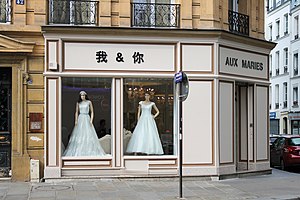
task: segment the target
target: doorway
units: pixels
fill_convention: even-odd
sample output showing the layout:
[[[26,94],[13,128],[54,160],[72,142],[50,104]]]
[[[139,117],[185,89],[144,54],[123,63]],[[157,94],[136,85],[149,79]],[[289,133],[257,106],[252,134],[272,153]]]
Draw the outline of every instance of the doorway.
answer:
[[[6,177],[10,176],[11,164],[11,103],[12,73],[11,68],[4,67],[0,67],[0,177]]]
[[[236,161],[236,171],[242,171],[249,170],[250,164],[254,159],[254,129],[253,125],[254,119],[254,86],[246,83],[236,83],[235,87],[236,95],[235,99],[236,103],[235,102],[236,118],[236,147],[237,151],[236,156],[237,154]]]

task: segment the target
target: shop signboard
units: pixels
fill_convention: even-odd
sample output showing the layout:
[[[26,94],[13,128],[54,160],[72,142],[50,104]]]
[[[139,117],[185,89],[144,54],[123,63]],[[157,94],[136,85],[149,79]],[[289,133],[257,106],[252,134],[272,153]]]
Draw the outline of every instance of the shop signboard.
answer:
[[[123,43],[119,44],[115,43],[106,43],[64,42],[64,61],[63,66],[64,70],[112,70],[141,71],[166,71],[173,72],[175,65],[175,44],[159,44]]]
[[[231,48],[223,46],[222,46],[218,49],[220,49],[220,60],[219,58],[220,64],[220,74],[233,75],[235,75],[250,78],[256,78],[268,80],[268,55],[266,54],[262,54],[246,50]]]
[[[270,112],[269,115],[270,119],[276,119],[276,112]]]
[[[289,113],[288,116],[289,120],[300,120],[300,113],[298,112],[294,112],[296,113]]]

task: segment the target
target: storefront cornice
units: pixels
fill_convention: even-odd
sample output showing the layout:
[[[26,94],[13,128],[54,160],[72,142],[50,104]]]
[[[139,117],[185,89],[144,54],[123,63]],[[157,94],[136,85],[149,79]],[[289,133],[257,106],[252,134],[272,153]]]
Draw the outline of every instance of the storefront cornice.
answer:
[[[75,35],[98,35],[121,36],[147,36],[151,37],[155,36],[157,37],[176,38],[180,37],[185,38],[211,38],[232,40],[233,41],[243,43],[248,43],[260,47],[271,49],[275,47],[276,43],[270,42],[265,40],[234,34],[226,30],[210,29],[172,29],[142,28],[120,27],[96,27],[74,26],[42,26],[42,32],[44,35],[51,34],[53,37],[53,34],[59,36],[68,34]]]
[[[22,54],[27,53],[32,53],[34,48],[35,44],[34,42],[27,42],[19,40],[3,35],[0,34],[0,53],[13,54],[18,53]]]

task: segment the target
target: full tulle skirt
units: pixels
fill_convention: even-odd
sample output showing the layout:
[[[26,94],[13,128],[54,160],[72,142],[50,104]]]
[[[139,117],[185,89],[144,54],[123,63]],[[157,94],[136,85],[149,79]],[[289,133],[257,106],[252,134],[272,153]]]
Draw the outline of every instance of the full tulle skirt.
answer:
[[[90,122],[90,116],[87,114],[80,114],[78,117],[78,122],[76,126],[74,128],[67,147],[63,155],[66,156],[101,156],[105,155],[105,153],[100,144],[94,127]]]
[[[139,120],[131,138],[128,144],[126,152],[130,153],[139,152],[137,153],[153,154],[157,155],[164,154],[162,147],[161,141],[159,136],[157,127],[154,119],[152,115],[141,115],[140,119]]]

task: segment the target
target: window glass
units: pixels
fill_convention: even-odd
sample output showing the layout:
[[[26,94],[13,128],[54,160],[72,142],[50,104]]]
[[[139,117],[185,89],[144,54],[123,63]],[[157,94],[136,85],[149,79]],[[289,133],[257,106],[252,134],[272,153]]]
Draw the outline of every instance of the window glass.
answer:
[[[300,146],[300,138],[291,138],[289,141],[289,145],[294,146]]]
[[[294,120],[293,122],[292,120],[292,134],[294,135],[298,135],[299,133],[299,121]]]
[[[102,156],[111,154],[111,83],[111,79],[107,78],[62,78],[62,156]]]
[[[153,79],[145,78],[130,78],[124,79],[123,104],[123,109],[124,113],[123,117],[124,131],[124,139],[123,146],[125,155],[174,155],[174,149],[175,142],[173,126],[173,78],[166,79],[160,78]]]

